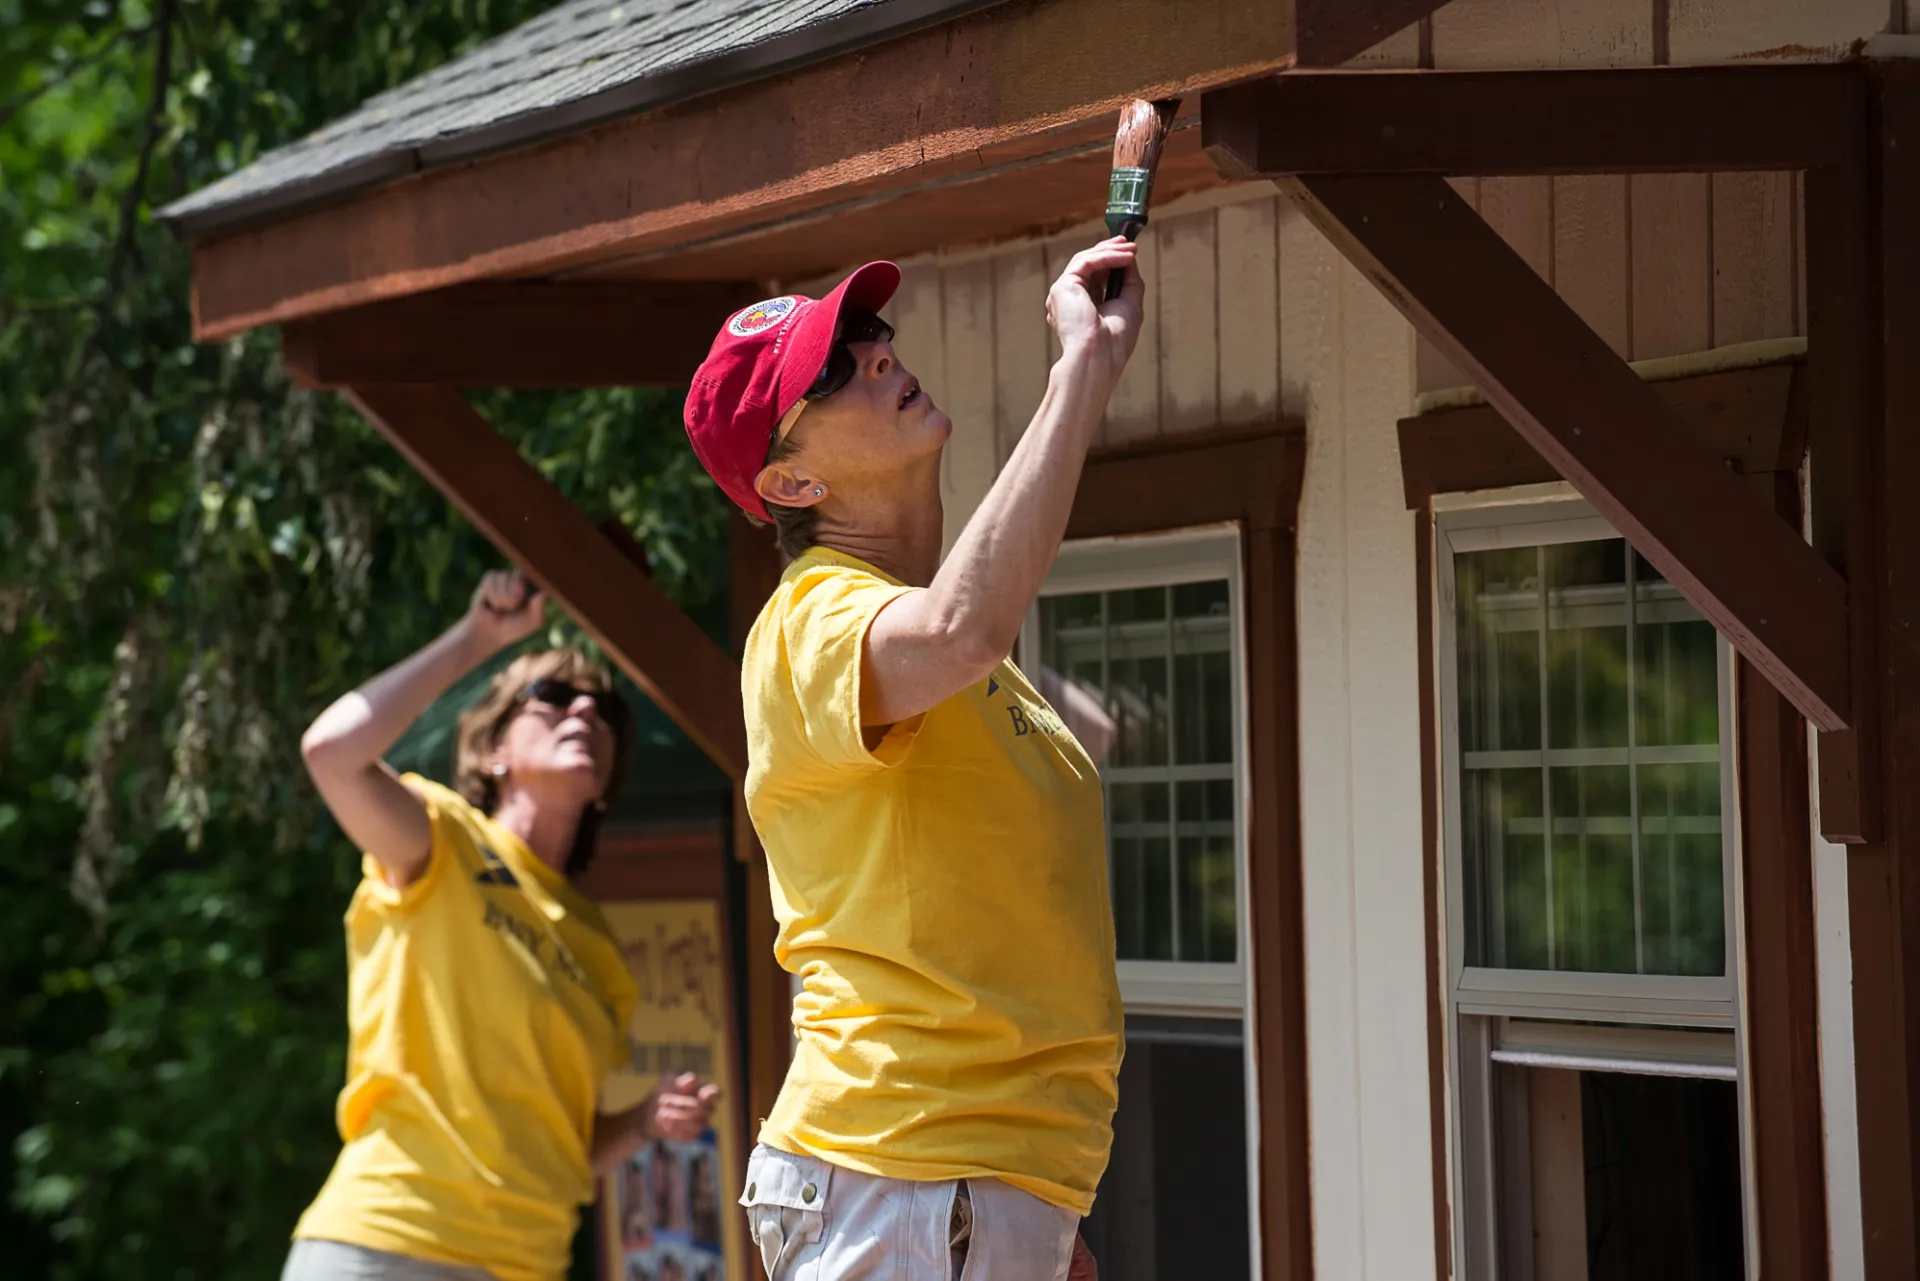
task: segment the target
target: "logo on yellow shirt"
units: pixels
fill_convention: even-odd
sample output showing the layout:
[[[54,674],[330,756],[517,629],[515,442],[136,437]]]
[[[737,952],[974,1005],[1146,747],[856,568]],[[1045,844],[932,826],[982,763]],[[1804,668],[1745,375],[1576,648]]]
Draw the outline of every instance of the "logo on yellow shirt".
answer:
[[[474,876],[476,883],[497,885],[518,886],[517,879],[501,857],[483,843],[478,847],[486,866]]]

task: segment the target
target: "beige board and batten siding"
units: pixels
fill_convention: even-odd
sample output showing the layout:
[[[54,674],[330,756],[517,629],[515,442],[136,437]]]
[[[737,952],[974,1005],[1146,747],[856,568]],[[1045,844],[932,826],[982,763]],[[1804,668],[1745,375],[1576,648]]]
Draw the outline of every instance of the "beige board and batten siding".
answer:
[[[1156,209],[1140,254],[1151,297],[1139,347],[1101,428],[1100,444],[1115,445],[1285,417],[1305,422],[1310,446],[1300,515],[1298,624],[1311,1172],[1316,1275],[1378,1281],[1431,1274],[1434,1256],[1422,905],[1415,547],[1401,489],[1394,422],[1413,410],[1417,394],[1463,381],[1307,223],[1265,187],[1221,189]],[[1457,185],[1499,232],[1621,353],[1638,360],[1805,332],[1797,180],[1785,175],[1661,175],[1570,179],[1463,179]],[[1093,222],[1045,239],[913,260],[891,308],[901,357],[956,423],[943,468],[946,543],[950,546],[1027,426],[1058,348],[1045,324],[1045,291],[1073,253],[1102,234]],[[1439,67],[1646,65],[1654,60],[1654,0],[1452,0],[1431,21],[1432,57]],[[1669,61],[1834,57],[1889,24],[1886,0],[1667,0]],[[1861,1274],[1843,875],[1822,863],[1818,894],[1833,1276]],[[1419,42],[1411,31],[1367,58],[1376,65],[1411,65]]]
[[[1470,179],[1457,184],[1484,215],[1619,353],[1638,360],[1805,333],[1804,235],[1798,174],[1736,174],[1613,177]],[[1905,21],[1908,15],[1880,0],[1542,0],[1453,0],[1432,18],[1433,63],[1440,68],[1647,65],[1662,44],[1671,65],[1764,60],[1821,61],[1850,56],[1862,39]],[[1832,1277],[1849,1278],[1863,1274],[1849,984],[1851,972],[1843,852],[1815,841],[1822,1065]],[[1419,383],[1424,392],[1463,381],[1422,339],[1418,344]]]

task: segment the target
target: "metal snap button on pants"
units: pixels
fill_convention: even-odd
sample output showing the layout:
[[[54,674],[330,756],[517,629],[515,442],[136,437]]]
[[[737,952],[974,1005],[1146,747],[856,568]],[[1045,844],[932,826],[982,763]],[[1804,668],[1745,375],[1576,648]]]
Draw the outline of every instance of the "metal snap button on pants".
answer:
[[[925,1182],[880,1178],[761,1146],[751,1156],[741,1203],[748,1216],[749,1235],[771,1281],[1065,1281],[1079,1224],[1078,1216],[995,1179]]]

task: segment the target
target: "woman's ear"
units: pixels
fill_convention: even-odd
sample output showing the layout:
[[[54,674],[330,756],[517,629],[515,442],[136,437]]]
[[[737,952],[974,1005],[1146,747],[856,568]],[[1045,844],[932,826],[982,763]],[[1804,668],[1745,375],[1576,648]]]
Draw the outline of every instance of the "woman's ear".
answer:
[[[776,462],[763,467],[755,479],[754,488],[761,498],[770,505],[792,508],[810,507],[822,501],[826,494],[826,486],[803,468],[788,462]]]

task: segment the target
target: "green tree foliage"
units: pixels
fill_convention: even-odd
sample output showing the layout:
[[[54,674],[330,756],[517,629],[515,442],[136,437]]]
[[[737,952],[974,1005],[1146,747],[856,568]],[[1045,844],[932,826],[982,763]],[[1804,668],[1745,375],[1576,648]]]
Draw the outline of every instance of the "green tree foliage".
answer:
[[[296,758],[299,730],[328,699],[420,644],[455,616],[492,551],[342,403],[288,386],[270,333],[209,347],[190,342],[188,256],[150,212],[546,7],[536,0],[0,0],[0,903],[0,1185],[0,1273],[28,1278],[202,1278],[276,1276],[288,1232],[336,1151],[330,1105],[342,1075],[344,1019],[340,914],[357,869],[315,802]],[[679,437],[677,396],[615,391],[582,396],[491,396],[482,408],[594,518],[617,513],[648,548],[663,586],[694,609],[714,598],[724,510]]]

